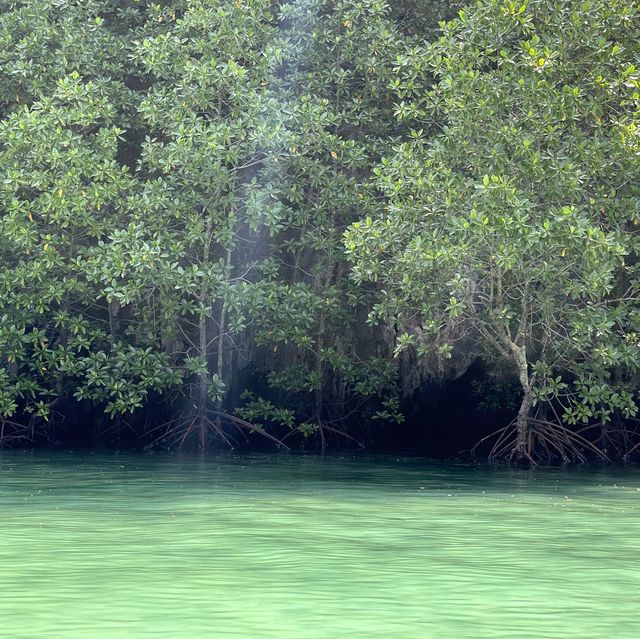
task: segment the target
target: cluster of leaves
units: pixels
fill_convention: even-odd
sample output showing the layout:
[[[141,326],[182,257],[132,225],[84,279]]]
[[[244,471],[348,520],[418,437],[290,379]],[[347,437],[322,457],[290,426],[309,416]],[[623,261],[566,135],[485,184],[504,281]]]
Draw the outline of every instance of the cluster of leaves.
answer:
[[[487,0],[460,12],[458,19],[442,25],[444,34],[434,44],[411,51],[396,67],[397,118],[412,124],[414,130],[379,164],[378,187],[388,200],[388,208],[353,224],[344,238],[357,282],[379,281],[386,291],[373,311],[373,317],[412,326],[398,346],[437,345],[445,333],[453,347],[455,337],[472,332],[486,357],[510,365],[523,390],[515,457],[530,458],[531,439],[528,421],[536,404],[551,402],[565,424],[609,422],[616,413],[628,418],[637,412],[638,335],[638,216],[640,212],[640,185],[638,181],[640,80],[636,31],[640,11],[634,3],[594,1],[555,4],[541,0],[523,1]],[[438,83],[426,90],[432,76]]]
[[[426,19],[409,1],[392,11],[386,2],[278,2],[271,0],[165,0],[161,1],[93,0],[87,2],[6,0],[0,3],[0,160],[3,169],[0,206],[0,420],[32,427],[73,409],[73,402],[92,402],[93,410],[115,418],[139,411],[153,398],[164,397],[167,415],[196,409],[203,425],[217,415],[233,410],[240,368],[252,362],[257,376],[280,393],[284,409],[292,411],[294,425],[342,422],[356,409],[398,419],[398,390],[393,364],[380,358],[377,347],[359,347],[357,314],[368,299],[347,277],[341,237],[348,224],[376,206],[370,171],[398,129],[389,79],[395,57],[408,41],[422,37],[417,21]]]

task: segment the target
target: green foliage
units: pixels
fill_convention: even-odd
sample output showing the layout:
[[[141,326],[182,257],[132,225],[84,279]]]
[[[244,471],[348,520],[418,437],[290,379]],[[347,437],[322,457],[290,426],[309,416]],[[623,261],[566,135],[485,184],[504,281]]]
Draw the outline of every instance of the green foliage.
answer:
[[[452,359],[458,336],[474,334],[485,356],[524,365],[523,382],[535,402],[554,401],[570,424],[634,414],[639,335],[637,310],[638,136],[637,6],[628,3],[483,0],[463,11],[459,2],[209,0],[107,1],[0,0],[0,418],[32,426],[84,401],[114,420],[126,413],[136,416],[158,399],[168,420],[188,426],[162,441],[186,442],[198,425],[202,447],[211,433],[229,443],[221,418],[244,429],[241,418],[326,445],[325,434],[353,437],[357,423],[401,420],[397,359],[405,349]],[[384,329],[366,325],[369,309]],[[238,401],[247,384],[254,393]]]
[[[519,3],[496,0],[480,2],[443,27],[444,34],[434,45],[410,51],[397,65],[397,117],[418,127],[377,168],[378,185],[389,203],[385,210],[353,224],[344,237],[357,282],[376,281],[385,289],[372,315],[406,325],[409,333],[397,343],[400,350],[421,340],[434,347],[472,330],[486,356],[505,360],[519,377],[526,397],[533,389],[535,401],[558,399],[569,423],[609,419],[614,411],[635,415],[635,375],[640,354],[637,350],[637,267],[639,195],[637,138],[639,89],[636,5],[620,2]],[[431,76],[439,82],[430,90],[425,90]],[[433,138],[424,132],[436,128],[442,132]]]
[[[363,207],[371,207],[370,168],[384,145],[385,127],[395,128],[388,74],[402,38],[385,3],[274,3],[266,0],[217,2],[182,0],[153,3],[124,1],[65,3],[5,1],[0,7],[1,110],[2,212],[0,232],[1,275],[2,417],[46,416],[61,401],[89,401],[112,417],[144,407],[150,392],[163,394],[178,407],[186,395],[199,411],[222,410],[237,376],[237,358],[258,347],[277,354],[288,348],[288,359],[270,380],[285,389],[286,370],[303,370],[299,402],[311,397],[313,420],[329,419],[317,397],[330,382],[340,394],[326,393],[338,415],[346,412],[347,396],[380,397],[395,386],[393,367],[373,357],[356,357],[357,337],[352,317],[365,298],[345,277],[340,234]]]

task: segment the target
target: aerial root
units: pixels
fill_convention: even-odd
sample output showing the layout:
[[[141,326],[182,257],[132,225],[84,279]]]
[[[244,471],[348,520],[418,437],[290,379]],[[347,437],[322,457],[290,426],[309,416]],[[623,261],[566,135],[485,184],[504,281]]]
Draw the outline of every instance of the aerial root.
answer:
[[[343,430],[324,424],[322,427],[328,431],[336,434],[342,437],[355,443],[361,448],[365,447],[363,443],[359,440],[351,435],[347,433]]]
[[[51,426],[52,422],[47,421],[37,416],[32,415],[27,423],[21,423],[5,418],[0,417],[0,448],[15,442],[34,442],[37,440],[44,442],[51,446],[56,447],[61,445],[61,441],[54,437],[54,432]],[[64,431],[60,423],[56,421],[56,428]]]
[[[0,448],[14,441],[28,440],[32,440],[31,429],[29,425],[21,424],[5,418],[0,418]]]
[[[595,429],[599,429],[600,435],[598,441],[602,443],[604,447],[610,447],[619,453],[626,450],[628,455],[633,446],[633,442],[638,436],[638,428],[631,429],[622,427],[614,427],[610,425],[604,425],[601,423],[596,423],[584,427],[575,432],[580,435]]]
[[[124,427],[135,435],[136,431],[135,427],[128,421],[121,417],[118,419],[114,420],[114,422],[106,428],[102,429],[97,433],[98,437],[104,438],[115,432],[117,432]]]
[[[527,419],[528,431],[528,437],[524,446],[519,443],[517,425],[515,421],[483,438],[472,448],[473,453],[483,444],[495,437],[495,441],[488,455],[488,460],[492,462],[505,461],[510,464],[517,463],[525,463],[534,466],[541,462],[551,462],[558,459],[565,463],[572,462],[587,463],[589,453],[598,458],[606,461],[610,461],[605,451],[589,440],[578,431],[573,431],[559,423],[533,417]],[[640,442],[637,446],[633,450],[640,449]]]
[[[561,433],[566,444],[571,449],[576,452],[580,452],[579,446],[585,447],[598,457],[609,462],[611,461],[605,452],[600,448],[577,432],[572,431],[561,424],[532,418],[533,423],[546,429],[551,433],[557,432]],[[583,456],[585,462],[586,457]]]
[[[164,431],[144,447],[151,449],[162,443],[169,448],[181,449],[191,437],[200,436],[202,426],[206,427],[207,435],[212,435],[216,439],[222,440],[231,450],[235,449],[240,443],[239,439],[231,435],[225,427],[225,423],[234,427],[246,442],[246,434],[255,432],[284,448],[289,449],[281,440],[267,432],[262,428],[235,416],[218,411],[208,410],[206,416],[182,416],[156,426],[145,433],[146,437],[155,432]]]
[[[329,432],[354,443],[360,448],[365,448],[363,442],[348,433],[342,429],[329,425],[325,422],[318,420],[317,423],[317,432],[320,436],[322,450],[325,450],[327,445],[327,438],[325,435],[325,431]],[[282,444],[291,437],[300,432],[298,428],[293,428],[283,436],[279,441]]]
[[[638,442],[630,449],[624,454],[623,459],[625,462],[629,460],[631,456],[636,451],[640,449],[640,442]]]
[[[479,440],[472,448],[470,452],[474,455],[476,451],[484,442],[489,440],[495,436],[500,434],[500,436],[494,447],[492,451],[499,445],[504,435],[508,430],[511,425],[510,424],[493,432]]]

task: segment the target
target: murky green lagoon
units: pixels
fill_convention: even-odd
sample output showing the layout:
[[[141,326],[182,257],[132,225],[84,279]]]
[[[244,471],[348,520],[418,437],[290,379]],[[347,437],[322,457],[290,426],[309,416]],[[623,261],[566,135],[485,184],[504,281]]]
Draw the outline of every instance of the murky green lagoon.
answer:
[[[640,470],[538,470],[531,472],[432,464],[416,459],[267,456],[190,458],[185,457],[4,452],[0,458],[0,637],[13,639],[224,638],[337,639],[548,638],[640,638]]]

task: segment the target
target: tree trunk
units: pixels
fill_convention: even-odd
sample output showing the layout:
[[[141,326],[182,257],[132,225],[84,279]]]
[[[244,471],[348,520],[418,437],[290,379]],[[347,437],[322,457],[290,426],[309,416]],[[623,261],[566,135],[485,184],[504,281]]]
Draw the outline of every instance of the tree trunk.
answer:
[[[525,346],[519,346],[512,342],[509,345],[517,367],[519,378],[523,393],[521,404],[518,412],[516,424],[517,433],[515,449],[514,448],[513,455],[517,461],[525,460],[533,463],[532,454],[532,444],[530,436],[529,416],[533,403],[531,384],[529,377],[528,365]]]
[[[112,343],[115,343],[120,329],[120,320],[119,315],[120,309],[120,305],[118,301],[113,298],[109,303],[108,307],[108,311],[110,334],[111,339]]]
[[[518,412],[517,421],[517,434],[515,456],[518,460],[526,459],[530,460],[531,454],[531,444],[529,436],[529,430],[528,417],[533,403],[531,389],[528,387],[523,390],[523,398]]]
[[[207,429],[206,414],[208,400],[207,387],[207,372],[202,372],[199,376],[199,402],[198,409],[199,431],[199,440],[201,451],[204,452],[206,448],[206,433]],[[207,354],[207,346],[206,317],[202,309],[199,324],[199,340],[200,356],[205,358],[206,362]]]
[[[207,439],[207,419],[208,397],[208,347],[207,324],[207,316],[205,310],[208,300],[208,289],[206,281],[203,280],[199,297],[200,309],[200,313],[198,326],[199,350],[199,357],[203,359],[205,363],[204,371],[199,374],[199,392],[198,403],[199,441],[201,451],[204,453],[206,449]],[[212,236],[212,222],[209,218],[206,223],[205,239],[202,262],[204,268],[209,262],[210,245]]]
[[[225,379],[225,358],[227,322],[227,307],[226,300],[223,296],[220,303],[220,310],[218,320],[218,339],[216,363],[216,371],[221,381]],[[226,261],[226,272],[227,282],[230,278],[232,265],[232,254],[231,250],[227,250]],[[217,401],[216,409],[221,411],[222,405],[222,397]]]
[[[315,402],[314,408],[315,418],[318,424],[321,443],[321,450],[324,455],[326,444],[324,432],[322,418],[324,407],[324,372],[323,363],[320,357],[320,353],[324,345],[324,340],[325,318],[323,313],[320,318],[320,323],[318,339],[318,354],[316,362],[316,370],[320,383],[315,390]]]

